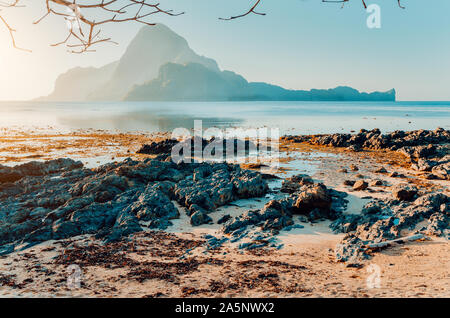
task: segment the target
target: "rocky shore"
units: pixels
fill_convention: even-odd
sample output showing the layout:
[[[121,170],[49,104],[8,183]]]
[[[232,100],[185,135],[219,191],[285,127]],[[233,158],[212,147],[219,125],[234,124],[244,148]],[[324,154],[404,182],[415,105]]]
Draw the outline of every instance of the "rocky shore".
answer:
[[[433,131],[427,130],[420,130],[407,132],[401,131],[397,131],[383,135],[378,128],[370,131],[363,129],[358,134],[334,134],[320,135],[298,136],[285,136],[282,140],[293,142],[304,142],[316,145],[344,148],[357,152],[365,150],[387,150],[399,152],[405,156],[413,170],[425,172],[428,179],[435,179],[450,180],[450,131],[439,128]]]
[[[116,241],[122,237],[142,230],[141,223],[145,222],[148,228],[164,229],[171,225],[170,220],[178,218],[179,212],[172,200],[187,208],[193,226],[211,222],[208,213],[213,211],[218,207],[242,198],[263,196],[268,190],[266,181],[257,172],[241,169],[238,165],[200,163],[184,164],[147,159],[143,161],[124,160],[123,162],[103,165],[95,169],[85,169],[80,162],[76,162],[70,159],[59,159],[45,162],[32,162],[14,167],[0,167],[0,254],[5,254],[24,249],[47,240],[68,238],[84,234],[93,234],[108,241]]]
[[[192,258],[194,250],[201,250],[204,255],[214,255],[226,249],[228,253],[248,253],[258,255],[286,250],[280,236],[324,224],[339,238],[331,249],[332,261],[343,264],[349,268],[361,268],[378,252],[411,241],[427,241],[434,238],[448,239],[450,235],[450,198],[449,194],[450,132],[443,129],[381,134],[379,130],[361,131],[356,134],[341,134],[306,136],[286,136],[281,139],[287,153],[295,152],[290,146],[312,146],[327,149],[343,149],[354,159],[339,169],[331,168],[323,178],[302,173],[269,175],[228,163],[173,163],[169,153],[177,141],[163,138],[142,146],[138,153],[151,155],[151,158],[131,159],[104,164],[94,168],[87,168],[79,161],[65,158],[38,162],[34,161],[14,166],[0,166],[0,256],[7,257],[32,250],[36,246],[48,242],[70,242],[71,247],[56,254],[52,262],[59,266],[72,263],[96,267],[101,254],[117,263],[136,268],[128,273],[130,279],[152,280],[167,277],[177,280],[173,273],[155,260],[153,272],[148,272],[148,264],[125,258],[115,260],[114,251],[109,257],[105,247],[125,249],[123,253],[132,253],[129,249],[140,243],[150,246],[140,238],[161,237],[171,230],[175,220],[187,219],[189,228],[183,228],[189,232],[203,226],[214,226],[213,230],[179,247],[171,246],[177,262],[173,270],[192,274],[197,268],[215,261],[199,256]],[[392,153],[403,158],[398,167],[382,160],[378,167],[369,162],[369,169],[362,166],[367,154],[376,155],[380,152],[390,158]],[[236,201],[244,199],[260,203],[257,208],[247,208],[236,214],[225,212],[217,216],[219,210],[229,211]],[[241,143],[244,149],[259,148],[248,141],[238,141],[233,144],[235,149]],[[0,284],[11,286],[12,278],[0,276]],[[202,140],[202,150],[213,142]],[[276,187],[269,182],[278,179]],[[176,240],[176,235],[171,234],[170,240]],[[92,238],[93,242],[86,241],[86,236]],[[288,269],[290,265],[284,264],[281,268]]]

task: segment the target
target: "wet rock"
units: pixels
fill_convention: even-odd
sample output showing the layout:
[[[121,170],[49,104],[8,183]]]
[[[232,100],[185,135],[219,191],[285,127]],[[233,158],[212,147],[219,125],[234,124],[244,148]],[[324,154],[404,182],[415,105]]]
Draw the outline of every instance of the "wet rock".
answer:
[[[300,187],[307,184],[312,184],[314,183],[313,179],[309,176],[304,174],[299,174],[284,180],[283,180],[281,189],[280,191],[284,193],[293,193],[299,190]]]
[[[226,222],[231,219],[231,216],[228,214],[227,214],[223,216],[217,221],[217,224],[222,224]]]
[[[13,244],[5,244],[7,245],[0,246],[0,256],[6,255],[11,253],[14,252],[15,248],[15,245]]]
[[[393,188],[392,192],[394,197],[399,200],[404,201],[409,201],[413,200],[418,191],[414,188],[402,185],[398,185]]]
[[[191,215],[190,223],[194,226],[198,226],[204,224],[212,223],[212,218],[205,213],[200,211],[198,211]]]
[[[353,190],[358,191],[362,191],[368,188],[368,183],[366,181],[362,180],[359,180],[355,182],[353,186]]]
[[[294,225],[290,225],[284,228],[283,230],[286,231],[290,231],[296,229],[303,229],[304,227],[303,225],[299,224],[292,224]]]
[[[137,153],[142,154],[149,154],[154,155],[163,154],[167,154],[171,153],[172,147],[179,143],[178,142],[178,141],[174,139],[167,139],[157,142],[153,142],[150,144],[146,144],[141,147],[137,152]]]

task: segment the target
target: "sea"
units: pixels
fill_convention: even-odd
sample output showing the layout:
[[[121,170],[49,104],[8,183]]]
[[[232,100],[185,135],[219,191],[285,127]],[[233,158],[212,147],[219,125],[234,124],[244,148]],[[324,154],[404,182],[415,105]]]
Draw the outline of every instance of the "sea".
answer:
[[[343,132],[347,133],[367,129],[379,128],[383,133],[398,130],[434,129],[440,127],[450,130],[450,102],[343,102],[266,101],[250,102],[32,102],[0,102],[0,128],[11,128],[27,130],[40,129],[47,129],[67,132],[87,129],[104,130],[119,132],[170,132],[177,128],[193,129],[195,120],[201,120],[202,128],[216,127],[222,129],[231,128],[259,128],[266,127],[279,129],[281,135],[298,134],[314,134]]]

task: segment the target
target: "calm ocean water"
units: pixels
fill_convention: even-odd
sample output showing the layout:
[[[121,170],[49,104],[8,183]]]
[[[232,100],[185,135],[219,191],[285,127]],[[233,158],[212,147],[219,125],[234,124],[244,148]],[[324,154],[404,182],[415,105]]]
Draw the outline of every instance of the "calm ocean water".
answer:
[[[170,131],[177,127],[192,128],[195,119],[203,120],[203,128],[214,127],[249,127],[254,128],[267,126],[279,128],[282,134],[296,134],[346,132],[353,130],[379,128],[383,131],[444,128],[450,129],[450,102],[109,102],[93,103],[31,102],[0,102],[0,127],[8,127],[29,129],[50,127],[57,130],[68,131],[80,129],[96,129],[115,130],[123,132],[138,131],[154,132],[159,131]]]

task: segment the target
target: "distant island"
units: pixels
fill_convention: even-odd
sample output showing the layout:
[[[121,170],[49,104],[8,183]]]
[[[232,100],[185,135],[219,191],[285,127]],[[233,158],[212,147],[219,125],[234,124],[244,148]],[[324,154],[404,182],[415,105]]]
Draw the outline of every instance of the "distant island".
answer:
[[[42,101],[198,101],[356,101],[395,101],[396,93],[394,89],[384,92],[364,93],[350,87],[342,86],[331,89],[289,90],[282,87],[261,82],[249,82],[241,76],[231,71],[221,71],[214,60],[197,54],[190,48],[186,40],[164,25],[160,24],[152,27],[148,26],[142,28],[131,42],[121,59],[100,68],[74,68],[59,76],[56,81],[54,90],[49,96],[38,98]]]

